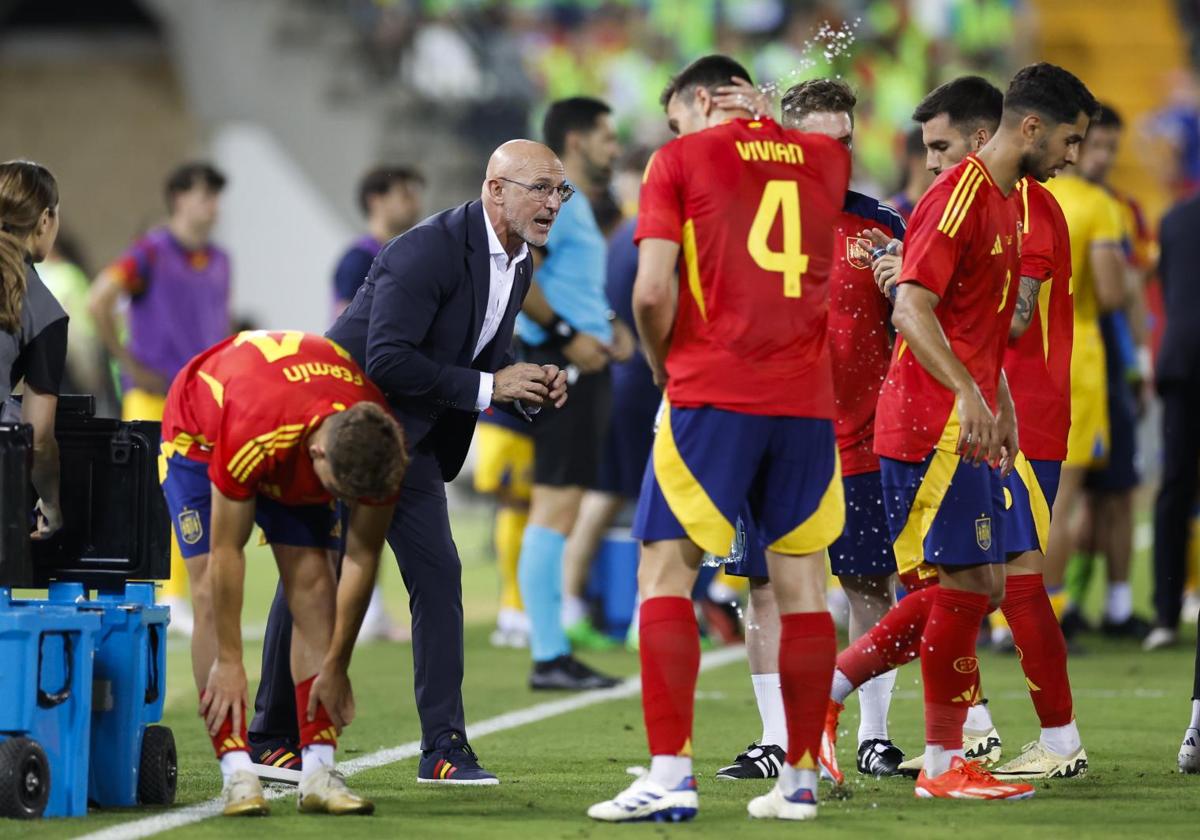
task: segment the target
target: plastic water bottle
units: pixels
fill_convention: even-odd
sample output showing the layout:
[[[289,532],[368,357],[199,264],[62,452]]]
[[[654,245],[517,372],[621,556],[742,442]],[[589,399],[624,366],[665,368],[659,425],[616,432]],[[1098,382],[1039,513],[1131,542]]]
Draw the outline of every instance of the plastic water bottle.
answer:
[[[718,556],[708,552],[704,554],[702,562],[704,566],[719,567],[726,564],[739,562],[745,557],[746,535],[745,526],[740,515],[736,522],[734,535],[728,555]]]

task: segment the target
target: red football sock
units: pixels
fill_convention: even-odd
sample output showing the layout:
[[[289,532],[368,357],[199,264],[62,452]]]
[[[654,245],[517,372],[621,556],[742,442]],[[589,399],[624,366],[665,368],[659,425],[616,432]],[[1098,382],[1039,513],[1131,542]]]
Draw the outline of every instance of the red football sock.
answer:
[[[210,736],[215,753],[218,760],[227,753],[238,751],[248,751],[247,740],[247,728],[243,709],[240,719],[235,723],[232,711],[228,714],[217,733]]]
[[[1073,718],[1073,703],[1067,668],[1067,651],[1065,641],[1040,575],[1026,574],[1008,578],[1002,611],[1009,624],[1030,694],[1042,727],[1047,728],[1067,725]]]
[[[337,731],[324,705],[318,701],[313,719],[308,721],[307,711],[311,689],[316,677],[315,675],[294,686],[301,748],[314,744],[328,744],[337,747]]]
[[[829,699],[828,695],[837,656],[836,633],[832,618],[828,612],[781,614],[779,670],[788,734],[788,750],[786,758],[789,764],[800,769],[815,769]]]
[[[689,599],[677,597],[655,597],[643,602],[639,609],[639,645],[641,669],[643,711],[651,755],[691,755],[691,738],[694,710],[694,697],[700,658],[699,632],[692,603]]]
[[[843,673],[854,687],[861,686],[874,677],[912,661],[919,655],[921,637],[939,587],[935,584],[911,593],[901,600],[869,631],[840,653],[837,658],[837,669]]]
[[[939,587],[922,639],[920,656],[925,695],[926,743],[950,750],[962,749],[962,730],[969,708],[978,698],[979,685],[976,640],[980,624],[988,611],[989,595]]]

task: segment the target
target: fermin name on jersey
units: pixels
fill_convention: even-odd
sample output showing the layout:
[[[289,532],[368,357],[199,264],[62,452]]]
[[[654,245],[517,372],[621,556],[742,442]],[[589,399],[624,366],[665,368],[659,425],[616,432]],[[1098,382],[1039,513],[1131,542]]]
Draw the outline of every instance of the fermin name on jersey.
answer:
[[[344,366],[336,365],[320,362],[309,362],[289,366],[283,369],[284,376],[292,383],[309,382],[314,378],[326,376],[352,383],[357,386],[363,385],[364,381],[361,375]]]
[[[738,154],[744,161],[753,162],[765,162],[786,163],[794,165],[804,164],[803,148],[799,144],[768,141],[734,141]]]

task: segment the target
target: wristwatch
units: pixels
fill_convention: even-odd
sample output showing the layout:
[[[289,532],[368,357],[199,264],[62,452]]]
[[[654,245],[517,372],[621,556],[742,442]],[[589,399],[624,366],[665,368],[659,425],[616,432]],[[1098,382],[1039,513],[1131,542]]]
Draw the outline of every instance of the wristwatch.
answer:
[[[573,326],[559,316],[555,315],[552,321],[543,327],[548,335],[547,343],[556,346],[562,346],[569,342],[573,339],[577,332]]]

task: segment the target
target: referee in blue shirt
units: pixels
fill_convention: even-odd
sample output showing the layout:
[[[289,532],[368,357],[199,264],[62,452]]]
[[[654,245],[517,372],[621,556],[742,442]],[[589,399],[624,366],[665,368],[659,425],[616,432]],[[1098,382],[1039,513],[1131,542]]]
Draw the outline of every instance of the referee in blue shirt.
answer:
[[[529,521],[524,534],[518,571],[521,594],[530,623],[530,644],[533,661],[530,686],[535,689],[579,690],[608,687],[617,681],[594,671],[573,657],[561,617],[564,546],[576,522],[584,491],[596,488],[611,413],[612,385],[609,363],[626,361],[634,351],[632,332],[611,312],[605,291],[607,246],[589,198],[608,188],[619,149],[609,106],[596,99],[577,97],[553,102],[544,118],[544,141],[563,161],[567,179],[579,188],[572,201],[564,203],[547,242],[544,255],[517,326],[519,336],[528,348],[529,362],[556,364],[568,371],[572,397],[562,409],[547,408],[532,429],[534,440],[534,478]]]

